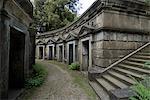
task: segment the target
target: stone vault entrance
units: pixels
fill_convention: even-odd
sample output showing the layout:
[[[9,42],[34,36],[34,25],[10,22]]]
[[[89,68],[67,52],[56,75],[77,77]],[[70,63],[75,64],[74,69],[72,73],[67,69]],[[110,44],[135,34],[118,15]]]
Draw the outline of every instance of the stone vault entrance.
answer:
[[[52,60],[53,58],[53,46],[49,46],[49,60]]]
[[[73,64],[73,57],[74,55],[73,50],[74,52],[73,48],[73,44],[69,44],[69,66],[72,62]]]
[[[9,91],[12,90],[20,89],[24,87],[24,64],[25,48],[25,35],[22,33],[12,28],[11,27],[10,38],[10,52],[9,57],[10,55],[9,60],[9,76],[8,87]]]
[[[39,47],[39,59],[44,59],[44,47],[40,46],[42,47]]]
[[[89,63],[89,40],[85,40],[87,41],[83,41],[82,44],[82,70],[84,71],[88,71]]]
[[[63,45],[60,45],[59,48],[59,61],[62,62],[63,60]]]

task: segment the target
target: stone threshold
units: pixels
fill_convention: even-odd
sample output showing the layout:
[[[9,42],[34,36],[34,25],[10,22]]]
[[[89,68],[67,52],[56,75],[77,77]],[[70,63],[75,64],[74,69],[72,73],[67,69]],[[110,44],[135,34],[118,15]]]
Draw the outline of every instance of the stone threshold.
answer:
[[[25,89],[23,88],[19,89],[12,89],[8,91],[8,100],[15,100],[23,93]]]

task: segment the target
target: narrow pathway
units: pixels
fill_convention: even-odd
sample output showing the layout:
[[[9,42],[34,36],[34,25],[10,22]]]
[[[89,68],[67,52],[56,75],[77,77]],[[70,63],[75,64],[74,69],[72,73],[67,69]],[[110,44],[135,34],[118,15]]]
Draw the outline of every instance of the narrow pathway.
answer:
[[[73,85],[72,78],[67,71],[66,71],[62,69],[58,66],[47,62],[48,61],[39,61],[37,62],[45,66],[47,69],[49,73],[47,78],[45,82],[41,87],[37,88],[29,98],[28,100],[89,100],[87,95],[83,92],[83,90],[74,84]]]

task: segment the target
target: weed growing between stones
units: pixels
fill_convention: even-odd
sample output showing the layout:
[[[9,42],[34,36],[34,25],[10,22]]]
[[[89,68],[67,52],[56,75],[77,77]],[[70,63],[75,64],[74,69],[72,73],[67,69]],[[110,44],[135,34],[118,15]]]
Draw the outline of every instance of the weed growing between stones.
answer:
[[[27,79],[25,82],[25,84],[26,88],[30,88],[37,87],[41,86],[43,84],[46,77],[48,73],[46,69],[41,65],[39,64],[37,64],[33,66],[33,70],[34,70],[32,77]]]

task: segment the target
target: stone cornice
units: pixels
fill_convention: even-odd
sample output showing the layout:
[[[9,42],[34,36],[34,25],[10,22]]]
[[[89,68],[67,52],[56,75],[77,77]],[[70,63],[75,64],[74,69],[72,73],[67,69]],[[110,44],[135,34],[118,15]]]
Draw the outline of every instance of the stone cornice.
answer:
[[[30,17],[33,17],[33,6],[31,2],[29,1],[31,0],[14,0],[21,6],[22,10],[23,8],[25,12],[29,14]]]
[[[40,35],[40,37],[43,37],[51,34],[52,35],[64,33],[68,33],[68,32],[73,30],[79,27],[83,27],[81,26],[88,21],[94,16],[99,13],[103,10],[111,10],[116,11],[129,13],[130,14],[143,16],[148,17],[150,16],[150,6],[146,5],[147,4],[143,1],[145,0],[97,0],[81,17],[76,21],[70,24],[70,25],[60,29],[48,32],[46,32]]]

